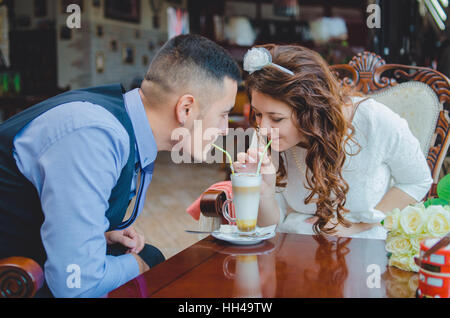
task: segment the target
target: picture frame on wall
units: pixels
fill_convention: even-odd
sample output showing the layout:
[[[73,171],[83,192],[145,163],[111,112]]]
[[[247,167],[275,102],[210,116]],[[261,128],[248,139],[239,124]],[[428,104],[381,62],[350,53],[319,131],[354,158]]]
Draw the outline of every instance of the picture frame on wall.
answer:
[[[114,39],[110,41],[110,50],[113,52],[117,52],[118,50],[118,45],[117,40]]]
[[[96,8],[101,7],[101,0],[93,0],[92,3],[93,7],[98,7]]]
[[[135,51],[133,46],[129,44],[123,44],[122,49],[122,60],[124,64],[128,64],[130,65],[134,64],[135,58]]]
[[[97,73],[103,73],[105,69],[105,56],[103,52],[97,52],[95,61],[96,69]]]
[[[104,33],[104,30],[102,25],[97,25],[96,28],[96,33],[97,37],[103,37]]]
[[[105,18],[135,23],[140,23],[141,19],[141,9],[140,0],[105,0],[104,10],[105,14]]]
[[[148,55],[143,55],[142,58],[142,62],[143,66],[147,67],[149,64],[149,59]]]

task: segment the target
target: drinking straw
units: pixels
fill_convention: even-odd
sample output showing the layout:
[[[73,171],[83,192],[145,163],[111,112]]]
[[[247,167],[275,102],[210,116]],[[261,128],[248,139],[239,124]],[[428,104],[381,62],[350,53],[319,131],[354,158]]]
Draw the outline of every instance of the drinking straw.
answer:
[[[272,140],[270,140],[268,144],[267,144],[263,153],[258,164],[258,165],[257,173],[255,174],[259,175],[260,173],[260,171],[263,159],[266,153],[272,142]]]
[[[235,174],[233,166],[233,162],[231,157],[229,153],[227,151],[213,143],[212,146],[213,146],[224,153],[225,153],[225,154],[228,158],[230,162],[230,168],[233,175]]]

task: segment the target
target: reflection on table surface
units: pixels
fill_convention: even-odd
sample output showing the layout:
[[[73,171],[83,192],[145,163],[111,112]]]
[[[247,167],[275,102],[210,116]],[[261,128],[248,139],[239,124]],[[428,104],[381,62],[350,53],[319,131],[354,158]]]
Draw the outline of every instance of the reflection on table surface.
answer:
[[[377,240],[342,238],[278,233],[276,237],[253,246],[236,246],[208,237],[114,291],[107,297],[153,297],[182,298],[189,297],[200,298],[261,297],[265,298],[276,297],[296,298],[301,297],[330,297],[334,298],[349,297],[414,297],[417,286],[417,274],[411,273],[388,267],[384,240]]]

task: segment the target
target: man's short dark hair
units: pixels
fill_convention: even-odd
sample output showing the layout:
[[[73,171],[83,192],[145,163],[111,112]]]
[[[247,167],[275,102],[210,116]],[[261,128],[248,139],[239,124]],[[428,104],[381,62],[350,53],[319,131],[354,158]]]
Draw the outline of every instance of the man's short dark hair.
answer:
[[[184,87],[193,81],[206,83],[214,80],[221,84],[226,76],[240,84],[241,80],[241,73],[240,68],[228,52],[223,48],[212,41],[200,35],[191,34],[189,35],[181,35],[173,38],[166,43],[155,56],[144,79],[159,85],[164,89],[170,91],[178,86]]]

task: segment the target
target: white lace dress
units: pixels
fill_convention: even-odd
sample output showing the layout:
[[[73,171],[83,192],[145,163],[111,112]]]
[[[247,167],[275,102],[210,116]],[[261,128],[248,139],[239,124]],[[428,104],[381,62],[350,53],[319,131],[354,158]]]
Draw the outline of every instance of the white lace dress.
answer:
[[[384,105],[372,99],[368,99],[360,104],[356,111],[352,122],[355,128],[355,139],[361,147],[361,151],[356,156],[347,156],[343,171],[343,176],[349,186],[345,207],[351,211],[344,216],[350,221],[356,223],[361,222],[361,216],[365,215],[378,204],[387,191],[393,186],[397,187],[418,201],[422,200],[430,188],[432,181],[431,174],[417,139],[413,136],[406,121]],[[277,231],[304,234],[314,234],[311,224],[304,221],[315,214],[316,204],[309,204],[305,205],[304,201],[310,192],[305,187],[305,164],[306,148],[294,147],[284,153],[285,165],[287,160],[287,188],[277,190],[276,198],[280,208],[280,219]],[[362,238],[386,239],[386,232],[380,225],[369,230],[352,236]],[[354,153],[355,145],[348,145],[349,153]],[[356,96],[353,101],[360,101]]]

